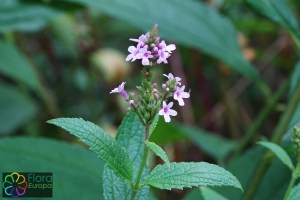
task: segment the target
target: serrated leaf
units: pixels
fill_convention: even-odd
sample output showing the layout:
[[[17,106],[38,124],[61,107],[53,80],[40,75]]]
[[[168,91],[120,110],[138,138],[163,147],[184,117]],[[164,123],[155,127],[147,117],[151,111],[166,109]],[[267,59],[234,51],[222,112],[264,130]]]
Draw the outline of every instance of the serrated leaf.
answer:
[[[14,87],[1,83],[0,86],[0,95],[1,93],[0,102],[0,120],[1,124],[0,129],[0,135],[5,133],[9,133],[19,128],[24,124],[34,117],[38,110],[34,101],[26,95],[26,94]]]
[[[155,129],[159,120],[160,117],[159,114],[156,114],[149,128],[149,135],[151,135]]]
[[[186,187],[201,186],[232,186],[238,188],[242,190],[242,187],[238,180],[229,172],[222,168],[216,165],[203,162],[194,163],[194,162],[189,163],[184,162],[180,163],[173,163],[161,165],[157,165],[150,173],[144,183],[161,189],[182,189]]]
[[[284,164],[291,170],[293,171],[294,169],[294,167],[290,157],[288,155],[284,150],[283,148],[278,145],[274,143],[263,141],[264,142],[259,142],[257,143],[267,148],[273,152],[283,163]]]
[[[159,26],[160,35],[167,40],[172,40],[179,44],[186,45],[190,47],[195,47],[208,54],[216,57],[225,62],[228,66],[253,80],[260,79],[256,69],[245,59],[241,52],[241,48],[237,41],[237,34],[233,25],[229,19],[219,14],[215,9],[200,1],[196,1],[188,0],[184,1],[180,0],[170,0],[166,1],[158,0],[127,0],[126,2],[123,0],[97,0],[65,0],[63,1],[80,3],[92,9],[107,13],[107,14],[125,21],[147,32],[156,22]],[[176,15],[176,20],[173,19]]]
[[[53,172],[53,199],[103,199],[101,173],[104,165],[103,161],[99,160],[94,154],[94,153],[80,146],[56,140],[43,138],[31,138],[19,137],[7,138],[1,137],[0,142],[1,173],[0,176],[1,180],[2,172],[9,172],[13,171],[20,172]]]
[[[144,146],[145,132],[144,127],[141,123],[137,115],[133,112],[129,112],[124,118],[119,128],[116,138],[117,142],[125,149],[129,156],[133,164],[134,174],[134,179],[136,178],[138,170],[140,166],[142,157],[143,156]],[[105,166],[103,174],[103,182],[104,196],[106,200],[116,199],[121,200],[129,200],[131,193],[131,188],[130,184],[122,182],[118,177],[114,175],[111,169]],[[148,186],[144,186],[137,194],[135,200],[145,200],[148,198],[149,188]],[[147,168],[144,170],[144,177],[148,172]]]
[[[286,200],[299,200],[300,198],[300,184],[299,184],[295,186],[294,186],[291,191],[291,194],[290,192],[288,199]]]
[[[285,1],[283,0],[247,0],[248,3],[256,10],[263,15],[279,24],[294,34],[298,37],[300,36],[299,26],[297,21],[291,10],[288,7]]]
[[[31,64],[25,56],[12,44],[10,44],[0,40],[0,72],[9,77],[26,85],[30,88],[34,90],[39,92],[40,90],[40,83],[38,77]]]
[[[68,131],[77,137],[86,144],[90,146],[90,149],[94,151],[99,157],[101,159],[106,163],[109,168],[113,170],[116,175],[125,181],[132,181],[133,175],[133,168],[132,163],[128,155],[116,141],[108,134],[98,126],[92,123],[79,118],[59,118],[53,119],[48,121],[48,123],[53,124],[62,128]]]
[[[161,147],[156,144],[152,142],[146,141],[145,143],[149,148],[150,149],[159,157],[166,163],[168,164],[170,163],[168,157],[166,153]]]

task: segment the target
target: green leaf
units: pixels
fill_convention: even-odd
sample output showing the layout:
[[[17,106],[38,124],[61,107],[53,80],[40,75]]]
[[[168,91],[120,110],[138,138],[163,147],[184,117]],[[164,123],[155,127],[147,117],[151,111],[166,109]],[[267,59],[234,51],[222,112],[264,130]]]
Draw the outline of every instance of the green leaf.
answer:
[[[48,123],[53,124],[62,128],[68,131],[77,137],[86,144],[90,146],[90,149],[94,151],[107,165],[111,169],[113,170],[116,175],[125,181],[127,180],[132,181],[133,175],[133,168],[132,163],[128,155],[116,141],[112,137],[99,127],[92,123],[79,118],[59,118],[53,119],[48,121]]]
[[[292,188],[290,195],[289,193],[289,195],[288,200],[299,200],[300,198],[300,184],[297,185]]]
[[[201,186],[232,186],[238,188],[242,190],[242,187],[238,180],[229,172],[222,168],[216,165],[203,162],[195,163],[187,163],[183,162],[181,163],[173,163],[161,165],[157,165],[150,173],[144,183],[161,189],[183,189],[184,187]]]
[[[160,117],[159,114],[156,114],[150,126],[149,130],[149,134],[151,137],[151,135],[155,129],[159,120]]]
[[[274,159],[265,175],[259,188],[253,200],[262,200],[267,199],[278,200],[282,200],[288,184],[290,180],[291,173],[290,170],[277,159]],[[260,157],[264,151],[264,147],[258,145],[253,148],[247,151],[242,155],[231,160],[226,167],[227,170],[234,174],[244,187],[248,187],[256,168],[260,161]],[[244,198],[239,191],[227,188],[216,188],[216,191],[231,200],[236,200]],[[280,177],[278,174],[280,171]]]
[[[210,188],[206,187],[200,187],[196,189],[194,189],[190,192],[184,197],[184,200],[228,200],[228,199],[224,197],[215,191]]]
[[[185,0],[187,1],[177,0],[162,1],[160,0],[127,0],[126,2],[122,0],[100,0],[96,1],[92,0],[65,0],[63,1],[80,3],[92,9],[104,12],[112,16],[126,21],[144,31],[148,31],[156,22],[159,26],[160,35],[165,39],[191,47],[195,47],[202,51],[223,61],[233,69],[253,80],[260,79],[256,69],[247,62],[241,52],[241,49],[237,41],[237,34],[233,25],[229,19],[219,14],[215,9],[200,1]],[[173,19],[176,15],[176,20]]]
[[[145,130],[138,117],[135,113],[129,112],[124,118],[119,128],[116,138],[117,142],[125,149],[129,156],[133,164],[134,174],[134,179],[136,178],[141,162],[144,150],[144,146]],[[131,193],[131,188],[130,184],[122,182],[118,177],[114,175],[111,169],[105,166],[103,174],[103,182],[104,196],[106,200],[116,199],[120,200],[129,200]],[[149,188],[148,186],[145,186],[138,192],[135,200],[143,200],[148,198]],[[144,170],[144,177],[148,172],[147,168]]]
[[[200,190],[204,200],[228,200],[228,199],[219,194],[215,191],[209,188],[205,187],[200,187]]]
[[[15,31],[24,31],[28,32],[37,31],[44,27],[48,22],[50,20],[63,13],[61,11],[54,9],[49,6],[47,6],[40,4],[27,3],[25,4],[17,0],[2,0],[0,4],[0,32]]]
[[[266,141],[262,142],[259,142],[257,143],[269,149],[284,163],[289,169],[293,171],[294,169],[294,167],[290,157],[288,155],[280,146],[274,143],[269,142],[265,142]]]
[[[157,144],[162,145],[167,143],[171,141],[178,141],[186,139],[190,139],[193,142],[202,150],[210,156],[216,160],[224,160],[229,153],[236,147],[236,143],[221,137],[216,133],[209,132],[202,129],[197,128],[183,125],[178,123],[164,123],[160,120],[155,131],[154,132],[151,137],[151,141],[155,142]]]
[[[103,199],[101,175],[104,163],[100,160],[91,152],[79,146],[44,138],[26,138],[22,137],[6,138],[0,138],[0,148],[1,168],[0,178],[2,181],[2,172],[53,172],[53,186],[54,184],[53,195],[54,199]]]
[[[26,85],[30,88],[36,91],[39,91],[40,87],[40,83],[38,77],[31,64],[24,55],[20,52],[18,50],[13,44],[6,43],[0,40],[0,72],[9,77]]]
[[[291,10],[288,7],[285,1],[286,0],[247,0],[247,1],[253,8],[266,17],[270,19],[279,24],[285,28],[290,32],[296,35],[299,39],[300,33],[299,26],[297,21]]]
[[[206,153],[211,156],[217,160],[224,160],[229,153],[236,147],[236,143],[234,142],[221,137],[215,133],[208,132],[204,130],[198,128],[185,126],[180,126],[179,128],[183,133],[184,134],[201,149]]]
[[[0,135],[3,133],[9,133],[15,130],[27,122],[34,117],[34,116],[37,112],[37,108],[34,102],[25,94],[16,88],[2,83],[0,85],[0,92],[1,96],[0,101],[0,120],[1,124],[0,129]]]
[[[289,92],[289,96],[293,95],[297,85],[300,80],[300,61],[298,61],[292,73],[292,77],[291,84]],[[300,120],[300,102],[294,112],[293,116],[289,123],[288,129],[290,130],[291,129],[296,125],[299,124]]]
[[[146,141],[145,144],[159,157],[166,163],[168,164],[170,163],[167,155],[163,149],[159,146],[156,144],[152,142]]]
[[[188,138],[173,124],[175,123],[165,123],[163,119],[161,118],[160,118],[154,131],[151,135],[150,140],[155,143],[162,146],[163,145],[173,142],[182,141],[182,140],[186,140]]]

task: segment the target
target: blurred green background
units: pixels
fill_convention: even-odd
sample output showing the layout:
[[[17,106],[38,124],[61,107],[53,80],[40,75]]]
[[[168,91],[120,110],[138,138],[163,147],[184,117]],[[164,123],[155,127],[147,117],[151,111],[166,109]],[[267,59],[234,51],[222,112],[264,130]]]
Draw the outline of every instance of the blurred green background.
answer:
[[[109,92],[123,81],[127,81],[127,87],[134,89],[140,79],[141,64],[125,62],[128,46],[132,44],[128,38],[136,38],[150,29],[157,22],[162,39],[177,46],[167,65],[157,67],[157,75],[156,79],[159,84],[163,79],[161,74],[170,72],[182,78],[185,85],[191,89],[191,97],[187,102],[185,107],[176,107],[180,114],[168,125],[161,120],[151,139],[165,148],[172,161],[204,161],[219,164],[234,174],[246,189],[263,149],[254,145],[257,140],[272,137],[272,133],[286,107],[288,101],[300,76],[300,64],[296,65],[298,58],[292,36],[298,37],[299,29],[297,20],[300,7],[296,0],[285,1],[287,12],[291,14],[287,26],[279,20],[266,18],[259,14],[251,3],[240,0],[89,0],[0,0],[0,173],[10,171],[34,172],[39,171],[54,172],[54,199],[102,199],[102,175],[103,163],[74,137],[59,129],[46,123],[47,120],[58,117],[80,117],[98,124],[114,136],[119,125],[128,108],[121,96],[109,95]],[[274,159],[254,199],[282,199],[290,176],[287,168]],[[274,98],[280,87],[288,79],[292,79],[291,87],[287,84],[255,133],[244,145],[233,158],[229,156],[241,143],[247,131],[253,124],[265,106]],[[153,199],[202,199],[200,189],[188,189],[169,191],[153,191]],[[223,188],[217,190],[229,199],[240,199],[242,195],[240,191],[230,188]],[[289,129],[300,121],[300,105],[289,122]],[[153,156],[151,160],[152,165],[163,162]],[[291,145],[287,141],[285,146],[288,151]]]

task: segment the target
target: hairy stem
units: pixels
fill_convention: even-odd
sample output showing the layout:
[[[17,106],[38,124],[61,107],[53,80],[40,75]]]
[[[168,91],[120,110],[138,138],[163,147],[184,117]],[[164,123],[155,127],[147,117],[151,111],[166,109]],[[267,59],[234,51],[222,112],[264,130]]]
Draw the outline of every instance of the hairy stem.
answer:
[[[282,137],[286,131],[288,127],[290,121],[299,103],[300,99],[300,79],[297,84],[297,86],[291,99],[287,106],[285,111],[280,120],[274,132],[272,137],[271,142],[278,144],[281,142]],[[250,181],[248,189],[246,191],[243,199],[248,200],[253,199],[254,196],[269,166],[272,159],[268,159],[270,155],[270,151],[266,151],[263,156],[262,156],[258,165],[255,171],[255,173],[252,180]]]
[[[134,200],[138,191],[140,190],[140,182],[144,169],[146,165],[148,154],[148,148],[146,144],[144,142],[144,151],[142,160],[138,173],[136,180],[133,186],[132,187],[132,191],[130,200]],[[149,124],[146,124],[145,129],[145,140],[148,140],[149,134]]]

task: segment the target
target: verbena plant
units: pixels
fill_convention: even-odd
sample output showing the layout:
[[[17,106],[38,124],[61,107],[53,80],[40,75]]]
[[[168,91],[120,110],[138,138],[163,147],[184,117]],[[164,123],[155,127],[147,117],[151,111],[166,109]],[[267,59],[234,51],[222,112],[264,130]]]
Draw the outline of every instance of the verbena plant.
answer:
[[[148,140],[155,128],[160,115],[164,117],[165,122],[169,123],[171,120],[170,116],[176,116],[177,112],[172,109],[173,103],[170,99],[177,101],[180,106],[184,106],[184,99],[190,97],[190,92],[185,92],[185,86],[181,84],[181,78],[177,77],[170,73],[168,75],[164,74],[167,79],[161,86],[153,80],[153,75],[156,65],[166,63],[172,52],[176,48],[174,44],[168,45],[158,36],[158,29],[156,24],[152,30],[136,39],[129,39],[132,41],[137,42],[137,46],[131,46],[127,49],[130,53],[125,60],[130,61],[141,60],[143,64],[141,85],[136,87],[139,93],[130,93],[126,92],[125,87],[126,82],[121,83],[118,87],[112,90],[111,93],[120,93],[128,103],[130,110],[123,120],[118,130],[116,138],[113,138],[101,128],[91,122],[86,121],[80,118],[60,118],[50,120],[47,122],[63,128],[76,136],[90,147],[106,164],[103,174],[103,181],[104,195],[105,199],[112,199],[116,198],[129,199],[147,199],[149,192],[149,185],[161,189],[182,189],[187,187],[200,186],[232,186],[242,190],[242,186],[239,182],[231,173],[216,165],[203,162],[170,162],[167,155],[161,147]],[[147,159],[149,149],[164,161],[164,165],[157,165],[151,171],[147,166]]]

